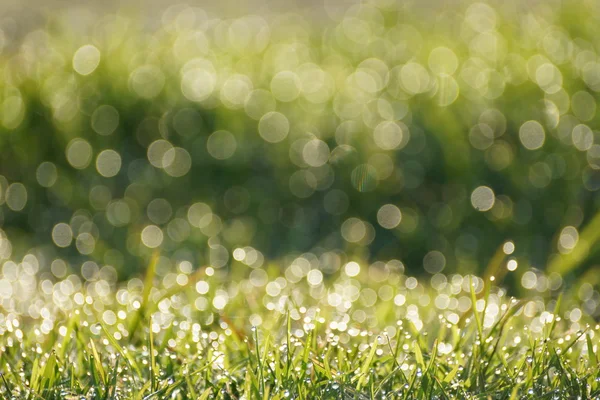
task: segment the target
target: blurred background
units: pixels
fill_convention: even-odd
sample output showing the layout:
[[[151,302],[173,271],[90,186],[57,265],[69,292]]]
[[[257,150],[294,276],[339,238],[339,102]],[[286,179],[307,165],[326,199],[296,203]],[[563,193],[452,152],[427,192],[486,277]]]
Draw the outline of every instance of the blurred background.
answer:
[[[16,1],[2,2],[0,20],[0,259],[18,259],[35,253],[41,272],[60,279],[73,272],[107,267],[120,281],[143,273],[152,254],[159,251],[158,274],[182,264],[196,268],[209,265],[221,271],[277,265],[281,270],[300,259],[330,275],[349,261],[377,263],[415,275],[442,273],[511,274],[506,283],[515,290],[558,290],[565,281],[585,280],[590,285],[598,285],[600,154],[597,103],[600,90],[599,3],[592,1],[488,4],[482,2],[418,3],[377,0],[365,2],[223,2],[216,6],[202,2],[174,5],[163,2],[136,4],[55,1],[34,9]]]

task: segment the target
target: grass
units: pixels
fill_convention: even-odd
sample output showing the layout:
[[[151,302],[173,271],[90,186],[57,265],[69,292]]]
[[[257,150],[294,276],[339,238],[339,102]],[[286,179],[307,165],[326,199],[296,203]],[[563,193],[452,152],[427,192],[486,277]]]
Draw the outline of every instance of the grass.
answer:
[[[565,1],[555,7],[470,4],[436,10],[377,0],[352,8],[325,24],[293,14],[223,20],[189,7],[169,8],[152,29],[143,18],[56,12],[40,30],[19,36],[10,22],[0,33],[0,296],[0,397],[8,399],[572,399],[600,399],[600,304],[598,264],[600,255],[600,146],[598,140],[600,90],[597,1]]]
[[[9,314],[3,322],[0,394],[5,398],[42,399],[287,399],[448,399],[599,398],[600,380],[597,351],[600,326],[579,316],[573,299],[543,292],[519,301],[506,295],[506,291],[472,276],[432,277],[431,282],[420,282],[397,271],[391,271],[383,281],[374,281],[377,271],[370,268],[350,278],[343,270],[326,278],[326,282],[314,286],[302,278],[277,290],[273,289],[284,282],[272,275],[268,282],[258,282],[249,275],[233,279],[209,267],[189,275],[180,272],[177,281],[165,286],[150,269],[144,285],[139,280],[94,298],[83,288],[60,300],[64,310],[55,305],[70,278],[55,285],[56,292],[34,299],[46,302],[46,315],[38,321]]]

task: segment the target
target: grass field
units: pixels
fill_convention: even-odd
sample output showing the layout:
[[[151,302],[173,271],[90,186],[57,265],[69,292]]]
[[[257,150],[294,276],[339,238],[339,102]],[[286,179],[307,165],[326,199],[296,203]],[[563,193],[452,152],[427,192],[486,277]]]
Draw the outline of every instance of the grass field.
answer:
[[[161,12],[128,9],[99,15],[93,6],[51,11],[29,24],[7,14],[0,22],[0,398],[13,399],[600,399],[600,112],[600,2],[588,1],[424,4],[378,0],[345,6],[326,0],[321,13],[269,8],[266,2],[252,14],[229,19],[193,6],[174,5]]]
[[[33,304],[57,304],[57,311],[41,308],[38,322],[11,313],[2,320],[2,395],[7,398],[54,399],[63,398],[132,399],[398,399],[450,398],[505,399],[545,398],[552,399],[599,398],[600,378],[597,353],[600,329],[566,298],[545,304],[539,295],[525,301],[508,297],[505,290],[472,276],[434,275],[428,283],[401,274],[397,262],[361,268],[356,264],[345,265],[341,272],[332,275],[326,289],[306,259],[299,257],[286,272],[291,281],[275,275],[252,274],[234,283],[210,267],[190,274],[185,272],[166,277],[159,287],[151,287],[152,265],[146,282],[134,280],[114,291],[101,289],[103,279],[82,288],[74,277],[48,286],[47,293],[38,293]]]

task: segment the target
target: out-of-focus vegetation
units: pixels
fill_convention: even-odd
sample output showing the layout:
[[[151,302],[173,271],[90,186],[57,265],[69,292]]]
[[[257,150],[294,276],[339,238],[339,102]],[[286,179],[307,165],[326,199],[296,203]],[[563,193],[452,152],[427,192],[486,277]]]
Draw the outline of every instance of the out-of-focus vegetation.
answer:
[[[600,396],[598,356],[600,201],[600,150],[597,102],[600,91],[600,3],[593,1],[488,4],[473,2],[445,8],[375,0],[343,10],[327,0],[324,15],[264,12],[228,20],[191,6],[172,6],[155,18],[142,14],[54,11],[43,26],[24,33],[19,20],[0,18],[0,395],[8,398],[173,399],[231,399],[596,398]]]
[[[480,272],[508,240],[512,258],[523,271],[532,267],[557,273],[591,270],[598,260],[595,224],[590,224],[598,209],[596,192],[600,186],[600,144],[596,144],[597,102],[600,80],[597,36],[598,6],[595,2],[564,3],[562,7],[504,5],[496,9],[482,2],[429,14],[426,18],[411,18],[412,12],[391,2],[379,1],[351,8],[337,19],[320,26],[296,14],[221,20],[197,8],[174,6],[165,11],[158,26],[145,26],[142,19],[119,15],[54,14],[45,27],[18,38],[11,37],[11,24],[1,27],[0,199],[2,203],[3,259],[35,253],[46,271],[57,261],[62,271],[78,270],[83,261],[112,266],[122,279],[140,270],[153,248],[160,248],[166,264],[184,261],[225,269],[235,262],[235,248],[244,262],[256,268],[266,261],[309,252],[328,273],[347,260],[401,260],[410,271]]]

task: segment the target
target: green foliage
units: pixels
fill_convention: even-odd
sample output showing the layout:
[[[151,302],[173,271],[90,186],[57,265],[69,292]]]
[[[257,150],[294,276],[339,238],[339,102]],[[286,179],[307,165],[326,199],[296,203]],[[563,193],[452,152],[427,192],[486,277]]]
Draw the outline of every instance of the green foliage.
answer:
[[[269,296],[262,288],[221,282],[204,275],[218,289],[207,296],[209,302],[214,302],[219,288],[234,293],[222,310],[215,313],[209,309],[190,312],[198,292],[184,287],[177,291],[157,285],[155,297],[170,291],[169,308],[162,304],[159,311],[142,313],[144,321],[137,330],[128,332],[121,317],[116,321],[89,312],[105,301],[99,300],[74,312],[82,319],[78,327],[68,333],[58,316],[57,329],[65,337],[59,341],[35,331],[14,328],[3,335],[4,350],[1,354],[3,385],[0,392],[6,398],[39,399],[80,398],[103,399],[288,399],[375,399],[398,398],[402,399],[573,398],[595,398],[600,396],[600,371],[596,354],[600,335],[600,326],[584,325],[588,319],[574,323],[560,310],[540,312],[536,301],[520,302],[506,296],[504,290],[491,286],[485,308],[478,311],[466,309],[464,322],[433,305],[417,306],[426,295],[432,298],[451,291],[450,301],[466,299],[484,290],[467,276],[460,291],[448,287],[436,289],[420,285],[406,292],[406,303],[389,308],[385,299],[371,309],[358,304],[349,310],[327,304],[327,297],[321,301],[305,299],[301,308],[293,306],[293,299],[310,290],[305,283],[289,285],[280,299]],[[362,310],[370,312],[380,330],[378,334],[354,322],[346,323],[348,317]],[[334,287],[362,284],[365,291],[370,287],[362,274],[355,283],[341,275]],[[127,307],[115,303],[103,307],[119,315],[132,313]],[[247,320],[259,322],[259,327],[248,327]],[[254,303],[251,298],[263,298],[263,304]]]
[[[600,156],[597,101],[600,92],[599,3],[587,0],[537,4],[468,2],[454,8],[431,8],[384,0],[370,0],[338,12],[326,1],[327,22],[294,12],[223,19],[184,5],[169,7],[151,28],[140,15],[52,12],[41,29],[21,33],[9,17],[0,23],[0,397],[10,399],[276,399],[519,399],[600,398],[599,324]]]
[[[596,144],[598,73],[596,46],[598,7],[594,2],[565,2],[555,7],[532,5],[526,11],[475,3],[422,16],[420,9],[379,2],[353,7],[324,25],[311,24],[309,17],[296,14],[221,20],[196,9],[175,7],[166,12],[159,27],[149,31],[140,20],[122,14],[76,21],[57,11],[44,29],[20,36],[6,28],[6,46],[0,56],[1,135],[0,190],[3,230],[13,249],[2,256],[22,257],[34,248],[48,260],[67,259],[68,271],[77,271],[84,260],[114,266],[121,280],[138,274],[156,246],[173,261],[185,259],[196,265],[227,266],[233,249],[251,246],[269,260],[300,252],[340,251],[343,258],[371,261],[398,258],[412,271],[419,271],[431,250],[442,254],[426,271],[479,272],[507,239],[517,244],[513,257],[521,265],[566,275],[596,264],[600,144]]]

